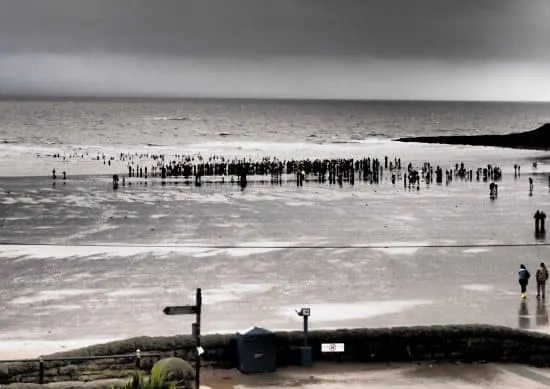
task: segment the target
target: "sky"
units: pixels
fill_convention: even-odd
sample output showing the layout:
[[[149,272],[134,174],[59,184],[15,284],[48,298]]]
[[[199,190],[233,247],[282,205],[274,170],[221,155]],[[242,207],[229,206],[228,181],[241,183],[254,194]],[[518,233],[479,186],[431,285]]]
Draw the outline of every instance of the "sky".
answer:
[[[0,5],[0,94],[92,96],[300,98],[343,99],[409,99],[550,101],[550,0],[156,0],[1,0]]]

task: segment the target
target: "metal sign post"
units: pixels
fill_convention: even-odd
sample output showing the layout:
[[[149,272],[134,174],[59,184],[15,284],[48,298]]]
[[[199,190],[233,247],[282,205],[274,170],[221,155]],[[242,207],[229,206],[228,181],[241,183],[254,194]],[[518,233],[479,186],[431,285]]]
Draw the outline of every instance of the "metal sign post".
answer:
[[[304,343],[304,347],[308,347],[308,319],[310,315],[310,308],[302,308],[300,311],[296,311],[298,315],[299,316],[303,317],[303,325]]]
[[[312,366],[312,352],[311,347],[308,346],[308,320],[310,316],[311,312],[310,313],[310,308],[301,308],[301,310],[296,312],[298,316],[303,317],[303,338],[304,344],[301,348],[301,366]]]
[[[200,389],[200,377],[201,355],[204,351],[201,345],[201,323],[202,301],[202,293],[201,288],[197,288],[196,293],[196,301],[195,305],[175,306],[168,306],[163,309],[163,313],[167,315],[189,315],[193,314],[196,315],[196,321],[192,325],[192,334],[195,338],[196,347],[195,352],[195,387]]]

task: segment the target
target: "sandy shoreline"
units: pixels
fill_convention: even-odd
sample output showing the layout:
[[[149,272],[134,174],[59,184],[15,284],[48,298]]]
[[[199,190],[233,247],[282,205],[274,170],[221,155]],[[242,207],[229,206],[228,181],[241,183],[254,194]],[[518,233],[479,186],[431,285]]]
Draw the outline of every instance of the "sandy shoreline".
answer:
[[[0,177],[51,177],[52,169],[56,169],[59,177],[64,170],[68,177],[84,175],[107,175],[118,174],[123,176],[128,174],[128,161],[120,161],[120,153],[161,154],[172,156],[177,153],[200,155],[207,158],[212,155],[219,155],[229,158],[251,158],[255,160],[275,156],[282,160],[306,158],[360,158],[367,157],[383,159],[385,156],[402,158],[404,167],[408,161],[418,164],[427,160],[450,167],[456,162],[463,161],[467,164],[483,158],[486,164],[499,164],[505,160],[510,160],[511,164],[502,166],[504,172],[513,171],[513,161],[522,161],[526,172],[530,167],[529,160],[546,157],[546,152],[538,150],[504,149],[496,147],[479,147],[417,143],[406,143],[385,139],[374,139],[362,142],[315,144],[311,143],[215,142],[168,147],[151,147],[126,145],[104,146],[80,146],[74,145],[39,147],[35,145],[0,145]],[[145,166],[152,163],[148,157],[141,160],[135,155],[133,163]],[[103,163],[103,154],[107,158],[114,157],[110,166]],[[84,154],[84,158],[76,157],[68,158],[75,153]],[[51,157],[55,153],[60,153],[61,158]],[[542,162],[538,170],[545,169]],[[99,154],[100,160],[95,159]]]
[[[293,308],[305,303],[315,307],[314,327],[335,327],[457,323],[479,320],[512,326],[531,321],[531,327],[546,330],[549,326],[533,300],[529,301],[529,314],[518,315],[517,285],[510,280],[520,259],[536,267],[544,248],[422,248],[428,244],[536,242],[532,229],[532,209],[548,207],[548,164],[541,160],[535,172],[529,161],[544,156],[545,152],[409,144],[396,148],[393,142],[323,146],[299,145],[286,154],[314,155],[322,149],[328,155],[398,155],[404,160],[441,160],[447,168],[464,158],[467,168],[490,163],[502,164],[504,175],[498,200],[490,201],[486,182],[461,182],[409,191],[386,180],[378,186],[362,183],[341,188],[311,183],[298,190],[294,185],[270,186],[252,185],[245,191],[228,186],[196,188],[172,185],[137,185],[114,192],[110,186],[109,169],[126,171],[125,162],[108,167],[97,161],[75,162],[70,169],[60,161],[56,171],[68,170],[67,186],[51,187],[51,159],[37,158],[21,163],[13,154],[14,174],[19,170],[42,176],[36,179],[3,179],[2,204],[8,212],[3,220],[6,241],[19,242],[21,247],[0,247],[1,264],[12,277],[0,281],[1,288],[9,292],[3,296],[5,336],[0,339],[0,357],[17,355],[33,357],[85,344],[62,339],[83,339],[91,334],[107,341],[147,333],[182,333],[182,323],[159,316],[163,305],[183,300],[188,290],[203,286],[208,307],[205,322],[211,332],[261,325],[276,329],[299,327]],[[194,242],[265,245],[267,235],[274,244],[288,242],[289,249],[212,249],[189,252],[128,247],[135,243],[158,244]],[[267,155],[270,143],[257,150],[251,144],[240,153]],[[312,246],[316,244],[339,246],[329,251],[320,249],[294,250],[294,246]],[[527,179],[532,172],[543,173],[535,177],[535,194],[529,197]],[[351,247],[359,243],[393,246],[369,251]],[[117,247],[82,249],[78,244],[104,242]],[[23,246],[31,235],[36,242],[56,244],[60,247]],[[120,319],[132,315],[135,319],[125,327],[126,333],[118,332]],[[523,165],[521,180],[513,177],[514,160]],[[428,289],[417,269],[423,269],[433,281]],[[237,153],[236,145],[218,145],[218,151]],[[76,174],[101,174],[101,176],[70,179]],[[271,154],[283,153],[286,145],[278,144]],[[378,273],[375,279],[367,275],[374,268]],[[153,289],[143,287],[144,282],[154,282]],[[0,172],[7,167],[0,158]],[[160,262],[164,271],[155,274]],[[398,247],[408,241],[413,247]],[[446,278],[450,270],[456,277]],[[32,162],[34,170],[25,165]]]

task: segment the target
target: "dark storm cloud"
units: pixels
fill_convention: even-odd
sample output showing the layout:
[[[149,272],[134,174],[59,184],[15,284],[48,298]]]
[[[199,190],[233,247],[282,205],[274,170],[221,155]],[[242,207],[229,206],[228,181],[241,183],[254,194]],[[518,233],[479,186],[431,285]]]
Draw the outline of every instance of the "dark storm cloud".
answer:
[[[526,60],[541,61],[550,58],[550,0],[158,0],[1,0],[0,5],[0,54],[25,53],[76,54],[110,53],[146,56],[167,55],[178,57],[257,57],[290,56],[329,57],[414,58],[492,60]]]
[[[0,94],[19,94],[165,96],[284,97],[348,98],[499,99],[550,100],[550,0],[88,0],[0,0]]]

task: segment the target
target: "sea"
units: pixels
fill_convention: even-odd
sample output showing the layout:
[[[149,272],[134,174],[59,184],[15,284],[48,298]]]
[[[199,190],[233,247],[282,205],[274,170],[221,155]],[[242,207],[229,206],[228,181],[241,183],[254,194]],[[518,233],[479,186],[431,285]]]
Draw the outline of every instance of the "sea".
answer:
[[[195,288],[202,288],[204,303],[203,333],[233,333],[257,326],[273,330],[300,330],[302,323],[295,310],[311,307],[311,329],[478,323],[494,324],[550,333],[546,302],[536,300],[532,283],[527,301],[520,300],[517,269],[522,262],[533,272],[548,255],[545,236],[534,235],[533,213],[538,209],[550,212],[550,163],[547,151],[397,142],[396,138],[412,136],[501,134],[532,130],[550,121],[550,104],[536,103],[393,101],[307,101],[273,100],[3,99],[0,105],[0,359],[27,357],[135,336],[162,336],[191,333],[192,317],[163,315],[164,306],[193,304]],[[456,179],[440,185],[421,182],[420,188],[404,186],[401,175],[394,185],[387,170],[378,184],[358,180],[341,186],[309,181],[299,188],[292,179],[281,184],[251,180],[245,189],[229,181],[210,180],[197,187],[172,178],[163,184],[161,178],[125,178],[130,184],[113,191],[112,174],[127,175],[127,160],[120,160],[120,155],[131,153],[135,161],[145,164],[147,154],[259,159],[352,158],[398,158],[419,168],[425,161],[449,170],[463,162],[468,170],[498,165],[503,171],[497,199],[489,198],[489,181]],[[52,170],[67,173],[67,180],[52,180]],[[103,156],[114,159],[111,165],[104,163]],[[529,178],[533,178],[533,192],[529,191]]]

